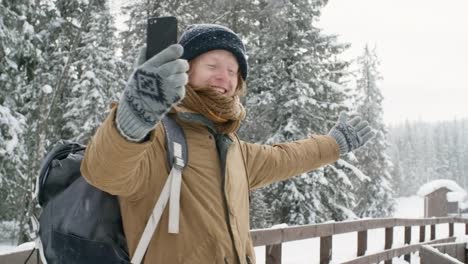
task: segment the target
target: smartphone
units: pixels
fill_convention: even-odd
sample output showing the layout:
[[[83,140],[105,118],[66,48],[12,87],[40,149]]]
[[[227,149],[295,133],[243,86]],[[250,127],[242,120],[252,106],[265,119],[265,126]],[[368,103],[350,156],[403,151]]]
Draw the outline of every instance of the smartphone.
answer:
[[[172,44],[177,43],[177,32],[178,30],[176,17],[158,17],[154,18],[149,18],[147,25],[147,46],[146,59],[149,59],[158,53]]]

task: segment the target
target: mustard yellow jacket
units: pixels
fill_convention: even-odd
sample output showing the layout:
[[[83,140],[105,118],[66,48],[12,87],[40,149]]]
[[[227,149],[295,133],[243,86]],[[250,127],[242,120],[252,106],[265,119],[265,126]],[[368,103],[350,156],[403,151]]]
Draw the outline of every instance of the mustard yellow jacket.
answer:
[[[231,263],[247,264],[256,262],[249,232],[249,190],[256,188],[306,172],[335,161],[339,156],[338,144],[331,136],[316,136],[298,141],[270,146],[243,142],[233,134],[221,140],[229,141],[225,159],[227,161],[223,172],[215,138],[208,127],[198,122],[176,118],[185,132],[188,148],[188,166],[183,170],[181,193],[180,234],[168,234],[168,213],[166,209],[145,255],[144,263],[158,264],[197,263],[204,264],[213,263],[220,264]],[[123,138],[117,130],[114,122],[116,106],[89,142],[81,168],[82,175],[94,186],[119,197],[124,230],[131,256],[135,250],[145,226],[169,173],[166,151],[164,130],[160,124],[155,127],[148,141],[141,143],[132,143]]]

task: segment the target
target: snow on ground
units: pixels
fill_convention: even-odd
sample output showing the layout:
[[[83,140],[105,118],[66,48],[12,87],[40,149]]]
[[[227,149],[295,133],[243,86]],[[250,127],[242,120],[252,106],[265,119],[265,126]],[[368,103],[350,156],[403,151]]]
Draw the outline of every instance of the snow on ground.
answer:
[[[304,240],[284,243],[282,249],[282,264],[288,264],[319,263],[319,253],[320,239],[318,238]],[[352,232],[333,236],[333,244],[332,263],[338,263],[355,258],[357,249],[357,232]],[[423,198],[418,196],[412,196],[410,197],[401,197],[396,199],[396,209],[394,215],[397,218],[423,218],[424,203]],[[384,229],[373,229],[368,231],[368,247],[367,254],[378,252],[384,250],[384,243],[385,233]],[[404,227],[396,227],[394,230],[394,247],[400,246],[404,245]],[[464,224],[454,224],[454,235],[459,237],[456,241],[464,241],[466,238],[464,234],[465,230]],[[436,239],[448,237],[448,224],[436,225]],[[265,264],[265,247],[256,247],[255,250],[258,264]],[[412,227],[412,238],[411,243],[418,243],[419,237],[419,227]],[[411,263],[419,264],[419,254],[412,254]],[[394,264],[401,264],[408,263],[401,257],[393,261]],[[426,241],[430,240],[430,232],[429,227],[426,227]]]
[[[15,247],[12,243],[11,241],[0,241],[0,254],[4,252],[10,251]]]
[[[424,216],[424,200],[422,197],[416,196],[412,196],[408,197],[401,197],[396,199],[396,204],[395,211],[393,217],[398,218],[423,218]]]
[[[0,254],[8,252],[8,253],[12,253],[20,251],[28,250],[32,250],[35,246],[35,242],[29,242],[21,244],[15,247],[15,246],[10,243],[12,242],[1,242],[0,245]]]

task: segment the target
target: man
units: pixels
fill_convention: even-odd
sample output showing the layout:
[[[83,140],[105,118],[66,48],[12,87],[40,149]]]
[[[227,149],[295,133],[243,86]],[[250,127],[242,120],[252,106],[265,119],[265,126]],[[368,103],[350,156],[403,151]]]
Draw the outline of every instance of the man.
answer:
[[[166,156],[164,131],[159,121],[165,114],[174,114],[178,123],[184,130],[188,147],[188,164],[183,173],[180,200],[180,234],[168,234],[168,211],[164,212],[145,255],[145,263],[255,263],[255,257],[249,233],[249,190],[297,175],[336,161],[339,156],[361,146],[373,136],[368,124],[357,119],[347,122],[345,115],[340,116],[340,120],[328,135],[315,135],[307,139],[273,146],[247,143],[238,139],[235,133],[246,113],[238,97],[244,92],[248,68],[244,46],[240,38],[230,29],[219,25],[201,24],[189,27],[182,35],[178,44],[172,45],[147,61],[138,66],[130,78],[119,105],[115,107],[89,143],[81,169],[83,175],[92,184],[105,191],[119,196],[124,229],[131,256],[133,254],[157,199],[169,174]]]

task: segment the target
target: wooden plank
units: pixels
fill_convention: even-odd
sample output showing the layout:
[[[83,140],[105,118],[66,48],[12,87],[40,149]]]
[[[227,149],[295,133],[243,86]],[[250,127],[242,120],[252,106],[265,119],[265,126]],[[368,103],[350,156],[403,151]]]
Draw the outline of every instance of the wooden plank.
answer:
[[[277,244],[273,245],[267,245],[265,251],[265,256],[266,264],[281,264],[282,258],[282,244]]]
[[[420,251],[421,263],[428,264],[463,264],[463,262],[458,261],[458,260],[448,255],[442,253],[432,247],[426,245],[422,245]]]
[[[456,244],[445,244],[444,247],[444,251],[443,253],[447,254],[455,258],[456,258]]]
[[[419,242],[424,242],[425,240],[425,231],[426,227],[425,225],[421,225],[420,227],[419,238]]]
[[[335,223],[327,223],[323,224],[317,224],[316,227],[316,236],[318,237],[322,237],[331,236],[336,233],[334,231]]]
[[[389,228],[385,228],[385,244],[384,249],[391,249],[391,248],[393,244],[393,227],[387,227]],[[388,257],[386,261],[385,259],[385,264],[391,264],[392,261],[390,257]]]
[[[468,250],[467,249],[463,249],[465,250],[465,261],[463,262],[468,263]]]
[[[430,239],[431,240],[435,240],[436,236],[436,226],[434,223],[432,226],[431,224]]]
[[[315,224],[317,225],[314,225],[295,226],[284,229],[282,236],[282,242],[294,241],[299,240],[315,237],[317,237],[317,228],[322,225]]]
[[[393,227],[387,227],[389,228],[385,228],[385,244],[384,249],[390,249],[392,247],[393,241]]]
[[[456,258],[460,261],[466,263],[465,254],[466,243],[457,243],[456,252]]]
[[[363,231],[369,229],[369,223],[374,219],[365,219],[363,220],[355,220],[351,221],[341,222],[334,223],[334,234],[339,234],[352,232],[356,232]],[[325,235],[329,235],[331,234],[327,234]]]
[[[282,229],[261,229],[257,230],[252,230],[250,233],[252,240],[254,246],[261,246],[268,245],[279,244],[283,242],[282,233],[283,233]]]
[[[438,250],[442,253],[444,253],[449,255],[457,259],[462,262],[465,262],[465,251],[466,243],[462,242],[457,242],[459,243],[443,243],[433,244],[432,247]]]
[[[357,256],[364,256],[367,249],[367,231],[359,231],[357,235]]]
[[[391,218],[373,219],[358,220],[335,223],[318,224],[272,229],[266,229],[252,230],[251,233],[252,241],[254,246],[260,246],[277,244],[285,242],[293,241],[318,237],[332,236],[336,234],[365,231],[366,230],[380,228],[387,228],[397,226],[424,226],[431,225],[431,231],[435,226],[436,224],[445,223],[465,223],[466,233],[468,236],[468,219],[456,217],[442,217],[438,218],[410,219]],[[425,234],[425,231],[421,232],[420,228],[420,243],[422,238]],[[431,240],[435,239],[435,231],[431,235]]]
[[[412,244],[411,243],[411,226],[405,226],[405,229],[404,234],[405,238],[404,240],[406,245]],[[404,260],[410,263],[411,261],[411,254],[408,254],[404,255]]]
[[[452,237],[453,238],[446,238],[415,244],[410,245],[391,249],[376,253],[358,257],[349,261],[341,262],[343,264],[360,264],[379,263],[382,261],[387,261],[393,257],[397,257],[414,252],[419,251],[422,245],[427,245],[437,243],[447,243],[454,242],[456,238]]]
[[[0,254],[0,264],[40,264],[42,263],[40,259],[38,250],[36,249],[28,249],[26,250],[19,250],[14,252],[8,253]]]
[[[332,254],[332,236],[328,236],[324,237],[321,237],[320,240],[320,264],[326,264],[330,263]]]
[[[455,221],[453,222],[458,223],[468,223],[468,218],[460,217],[455,217]]]
[[[454,236],[454,223],[449,223],[449,237],[450,237]]]
[[[371,229],[383,228],[395,226],[397,222],[397,219],[393,218],[382,218],[378,219],[369,219],[367,225],[368,225],[367,228],[368,230]]]
[[[436,218],[427,218],[407,219],[395,218],[396,222],[395,221],[395,226],[406,226],[425,225],[437,224],[455,222],[460,222],[465,221],[460,218],[454,217],[440,217]]]

